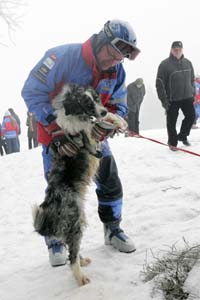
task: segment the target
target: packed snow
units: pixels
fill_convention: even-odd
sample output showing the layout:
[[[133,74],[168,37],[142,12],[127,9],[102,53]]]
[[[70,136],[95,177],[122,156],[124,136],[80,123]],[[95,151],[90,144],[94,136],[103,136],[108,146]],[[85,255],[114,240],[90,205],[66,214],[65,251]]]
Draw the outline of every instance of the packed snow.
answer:
[[[79,287],[73,276],[68,264],[62,267],[52,268],[48,260],[48,252],[43,238],[33,231],[31,208],[34,203],[40,204],[43,200],[46,183],[43,177],[43,171],[41,153],[41,147],[27,151],[26,141],[22,140],[22,152],[1,157],[1,170],[0,193],[1,204],[0,215],[0,232],[1,240],[0,255],[1,259],[0,278],[0,300],[101,300],[147,300],[151,299],[162,300],[162,294],[152,295],[153,282],[142,282],[141,272],[145,264],[153,261],[152,253],[156,253],[175,244],[180,248],[184,246],[184,239],[191,245],[199,243],[200,232],[199,179],[200,157],[180,150],[176,152],[170,151],[166,145],[159,144],[144,138],[126,138],[122,135],[110,139],[110,144],[117,163],[124,190],[124,198],[122,227],[129,236],[135,241],[137,248],[135,253],[127,254],[121,253],[109,246],[104,246],[103,229],[97,213],[97,203],[94,183],[89,187],[85,206],[88,225],[83,238],[81,248],[82,255],[92,258],[92,263],[83,270],[92,281],[87,285]],[[179,147],[200,154],[200,129],[191,130],[189,140],[193,146],[185,147],[180,142]],[[167,138],[166,129],[141,131],[142,136],[166,143]],[[199,267],[195,268],[187,286],[190,292],[194,291],[200,300],[200,291],[198,287],[200,278]]]

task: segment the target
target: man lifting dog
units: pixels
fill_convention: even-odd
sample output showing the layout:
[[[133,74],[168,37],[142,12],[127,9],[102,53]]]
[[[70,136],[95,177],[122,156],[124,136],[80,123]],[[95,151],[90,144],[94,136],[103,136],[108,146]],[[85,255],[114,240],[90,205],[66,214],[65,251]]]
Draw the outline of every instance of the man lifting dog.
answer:
[[[135,33],[128,23],[120,20],[113,20],[107,22],[99,33],[91,36],[86,42],[78,44],[67,44],[53,48],[47,51],[44,56],[31,71],[26,81],[22,90],[22,95],[29,111],[34,113],[38,122],[38,142],[42,143],[43,151],[42,151],[44,170],[46,180],[48,181],[48,175],[51,170],[52,162],[52,155],[51,146],[48,152],[49,145],[53,145],[61,155],[65,155],[69,157],[75,157],[80,149],[75,138],[71,140],[67,139],[61,129],[55,121],[56,117],[51,103],[56,95],[60,92],[64,84],[77,84],[81,86],[91,86],[100,94],[102,104],[111,112],[117,114],[123,118],[127,113],[125,78],[125,71],[122,64],[124,59],[134,60],[140,51],[136,46],[137,42]],[[106,245],[111,245],[121,252],[128,253],[132,252],[136,250],[134,243],[124,232],[120,227],[123,191],[116,164],[108,143],[107,139],[110,135],[110,127],[107,128],[104,123],[94,125],[93,130],[93,136],[96,140],[101,141],[101,149],[103,156],[101,159],[98,174],[98,178],[95,178],[97,186],[96,192],[98,200],[98,211],[100,219],[104,226],[104,237]],[[66,251],[65,246],[61,242],[50,236],[45,237],[49,252],[50,262],[52,266],[64,265],[66,262]]]

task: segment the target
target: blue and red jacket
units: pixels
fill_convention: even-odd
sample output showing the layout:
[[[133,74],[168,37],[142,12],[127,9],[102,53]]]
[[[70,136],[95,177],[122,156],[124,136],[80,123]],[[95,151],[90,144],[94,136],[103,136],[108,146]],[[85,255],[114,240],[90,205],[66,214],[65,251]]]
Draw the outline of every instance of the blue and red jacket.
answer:
[[[6,139],[16,138],[18,136],[19,132],[19,127],[16,121],[14,119],[12,122],[11,117],[12,116],[4,116],[3,119],[1,130],[1,136],[5,136]]]
[[[196,79],[194,84],[195,86],[195,99],[194,104],[200,104],[200,80],[198,79]]]
[[[101,96],[102,104],[110,111],[118,114],[123,118],[127,113],[126,97],[127,93],[125,85],[125,72],[121,62],[113,68],[103,72],[97,70],[95,57],[92,48],[92,42],[95,36],[92,36],[89,40],[82,44],[69,44],[56,47],[47,51],[44,56],[31,71],[26,81],[22,90],[22,96],[24,99],[29,111],[34,113],[38,122],[38,141],[46,145],[48,145],[52,137],[47,132],[44,127],[49,125],[49,116],[53,115],[53,109],[51,103],[53,99],[61,90],[65,83],[76,84],[84,86],[92,85]]]

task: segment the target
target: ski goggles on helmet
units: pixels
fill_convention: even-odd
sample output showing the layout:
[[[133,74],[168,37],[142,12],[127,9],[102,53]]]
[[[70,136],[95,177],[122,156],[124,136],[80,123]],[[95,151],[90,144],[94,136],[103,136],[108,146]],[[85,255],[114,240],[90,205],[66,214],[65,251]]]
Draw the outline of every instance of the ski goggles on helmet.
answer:
[[[128,58],[130,60],[134,60],[140,52],[140,50],[127,42],[119,38],[114,38],[110,43],[124,58]]]

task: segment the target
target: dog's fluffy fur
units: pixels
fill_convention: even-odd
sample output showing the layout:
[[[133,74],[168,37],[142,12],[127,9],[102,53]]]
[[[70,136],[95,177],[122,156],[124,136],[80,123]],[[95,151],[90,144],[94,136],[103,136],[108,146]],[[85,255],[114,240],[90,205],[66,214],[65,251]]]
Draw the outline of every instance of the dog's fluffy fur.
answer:
[[[104,116],[109,115],[109,122],[112,118],[113,122],[124,123],[112,114],[107,113],[107,110],[100,104],[100,100],[94,89],[66,85],[58,96],[54,99],[53,104],[57,118],[56,121],[66,134],[76,134],[82,132],[87,138],[85,144],[76,156],[72,158],[63,157],[56,155],[53,167],[48,180],[48,185],[44,201],[40,206],[36,206],[33,212],[35,230],[40,234],[44,236],[54,237],[68,246],[70,263],[75,277],[81,286],[89,282],[89,278],[82,273],[80,266],[80,260],[79,249],[84,227],[86,223],[84,208],[84,201],[87,188],[92,178],[97,171],[99,159],[95,155],[94,147],[96,146],[96,142],[91,136],[91,131],[94,119],[100,119]],[[87,264],[90,260],[84,259],[81,264]]]

